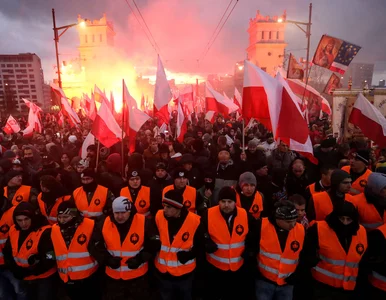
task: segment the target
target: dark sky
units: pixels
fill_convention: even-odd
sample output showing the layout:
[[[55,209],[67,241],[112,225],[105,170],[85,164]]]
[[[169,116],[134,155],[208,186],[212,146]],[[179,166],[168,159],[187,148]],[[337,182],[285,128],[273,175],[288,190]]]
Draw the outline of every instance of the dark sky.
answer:
[[[250,18],[254,17],[257,10],[266,15],[281,15],[286,8],[288,20],[307,21],[309,1],[301,0],[240,0],[224,29],[204,60],[198,68],[196,60],[202,53],[229,0],[136,0],[161,50],[161,55],[167,68],[175,72],[231,73],[235,62],[246,58],[245,51],[248,45],[248,37],[247,30]],[[46,79],[51,81],[53,74],[53,67],[55,63],[51,11],[52,7],[56,9],[58,26],[75,23],[79,14],[88,19],[100,18],[104,11],[113,21],[117,32],[116,45],[122,48],[128,57],[144,57],[142,63],[147,63],[155,66],[156,54],[140,29],[124,0],[5,0],[1,0],[0,11],[0,53],[34,52],[41,57]],[[311,57],[323,33],[330,34],[363,47],[354,61],[377,63],[375,81],[386,76],[386,47],[386,0],[313,0],[313,21],[311,47]],[[286,34],[289,49],[298,57],[305,56],[305,51],[295,49],[304,49],[307,43],[304,34],[293,25],[288,24]],[[60,41],[60,51],[62,60],[75,55],[78,39],[76,29],[70,29]]]

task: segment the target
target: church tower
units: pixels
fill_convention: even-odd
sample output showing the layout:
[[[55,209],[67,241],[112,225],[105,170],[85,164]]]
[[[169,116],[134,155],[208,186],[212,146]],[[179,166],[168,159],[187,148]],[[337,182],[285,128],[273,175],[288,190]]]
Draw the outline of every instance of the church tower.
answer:
[[[285,24],[286,16],[286,12],[281,16],[272,16],[274,17],[260,15],[260,11],[257,11],[256,17],[250,20],[248,31],[249,35],[249,46],[247,50],[248,59],[269,74],[273,76],[276,75],[277,67],[283,67],[284,60],[285,48],[287,45],[284,39],[286,23]]]

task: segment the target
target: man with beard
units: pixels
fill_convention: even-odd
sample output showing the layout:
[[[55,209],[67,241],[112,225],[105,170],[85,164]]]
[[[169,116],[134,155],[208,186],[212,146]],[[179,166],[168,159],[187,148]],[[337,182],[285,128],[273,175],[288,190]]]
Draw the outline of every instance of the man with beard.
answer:
[[[99,286],[97,275],[98,264],[95,259],[90,253],[90,241],[94,228],[94,220],[82,217],[73,201],[65,201],[60,204],[58,208],[58,223],[52,226],[51,238],[53,243],[58,271],[60,278],[63,283],[66,294],[71,300],[100,299]]]
[[[28,299],[33,299],[54,300],[56,289],[46,287],[54,287],[56,280],[56,269],[53,250],[53,246],[51,240],[51,227],[47,225],[46,219],[43,216],[35,214],[35,207],[31,204],[27,202],[21,202],[15,209],[13,215],[14,224],[10,229],[9,236],[3,251],[6,266],[11,270],[16,278],[23,281],[26,286]]]
[[[4,196],[11,200],[13,205],[15,206],[22,202],[29,202],[36,206],[37,206],[37,198],[38,192],[30,186],[22,185],[22,173],[18,171],[10,170],[5,176],[5,182],[6,186],[4,188]]]
[[[39,155],[36,150],[31,147],[27,147],[29,146],[23,148],[23,161],[22,159],[24,169],[27,174],[31,177],[37,174],[42,168],[41,160]]]
[[[359,216],[359,223],[364,226],[367,231],[371,231],[386,223],[386,175],[379,173],[371,173],[368,178],[367,185],[365,188],[364,193],[354,196],[352,201],[356,206],[358,210]]]
[[[246,172],[240,175],[239,182],[237,187],[236,202],[237,206],[243,208],[251,215],[256,219],[260,218],[260,215],[263,210],[263,197],[261,193],[256,189],[256,177],[250,172]]]
[[[127,172],[128,185],[121,189],[120,196],[126,197],[136,207],[136,211],[141,214],[145,215],[146,217],[150,217],[150,188],[141,184],[141,178],[139,174],[139,170],[134,169]]]
[[[167,165],[163,162],[158,162],[156,166],[155,174],[152,180],[149,185],[151,191],[150,200],[150,211],[152,216],[155,216],[158,210],[162,209],[162,192],[165,187],[173,184],[173,180],[171,176],[167,173]]]
[[[151,250],[152,241],[149,238],[147,230],[149,226],[144,215],[137,213],[134,204],[125,197],[120,196],[113,201],[112,207],[113,215],[107,217],[98,224],[98,228],[94,232],[91,243],[97,252],[95,256],[99,263],[106,265],[105,271],[106,279],[105,300],[146,300],[150,298],[147,274],[148,270],[148,260],[152,257]]]
[[[107,215],[110,213],[112,201],[114,200],[114,196],[107,188],[97,184],[96,179],[96,172],[92,169],[89,168],[84,170],[81,174],[81,178],[82,186],[76,189],[73,193],[72,198],[73,198],[77,208],[83,215],[84,217],[91,218],[96,218],[102,216],[103,214]]]
[[[71,197],[60,183],[53,176],[45,175],[40,178],[40,186],[42,192],[38,195],[37,199],[40,211],[42,215],[46,217],[49,224],[52,225],[57,223],[57,214],[59,205],[64,201],[68,201]]]
[[[332,172],[331,179],[331,188],[327,191],[316,194],[310,199],[307,211],[307,216],[310,222],[315,220],[316,221],[321,221],[325,219],[333,210],[335,206],[341,205],[344,201],[348,201],[352,202],[352,196],[348,194],[351,188],[351,183],[352,181],[350,176],[347,172],[338,169]]]

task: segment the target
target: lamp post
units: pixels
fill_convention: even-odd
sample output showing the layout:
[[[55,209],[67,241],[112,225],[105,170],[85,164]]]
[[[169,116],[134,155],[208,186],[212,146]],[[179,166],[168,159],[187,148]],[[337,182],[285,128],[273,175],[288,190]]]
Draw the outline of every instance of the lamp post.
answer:
[[[59,56],[58,49],[58,45],[60,37],[70,28],[79,25],[79,24],[85,26],[85,22],[71,24],[66,26],[56,27],[55,11],[53,8],[52,10],[53,25],[54,35],[55,46],[56,56],[57,67],[58,79],[58,83],[60,88],[62,88],[61,74],[60,67]]]
[[[278,19],[278,23],[285,22],[293,24],[294,24],[301,30],[305,33],[307,40],[307,45],[306,64],[305,77],[307,82],[308,82],[309,70],[309,61],[310,45],[311,29],[312,21],[311,23],[312,15],[312,3],[310,3],[309,8],[309,18],[308,22],[301,22],[289,20]],[[303,27],[301,26],[305,26],[305,28]]]

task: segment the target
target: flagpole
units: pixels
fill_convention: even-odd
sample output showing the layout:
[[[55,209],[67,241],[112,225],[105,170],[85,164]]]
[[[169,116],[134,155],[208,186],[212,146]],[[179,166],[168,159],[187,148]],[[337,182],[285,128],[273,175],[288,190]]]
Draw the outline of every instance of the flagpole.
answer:
[[[121,152],[122,158],[121,156],[122,162],[122,176],[124,176],[125,164],[124,147],[124,140],[123,142],[124,136],[124,125],[125,107],[124,90],[124,78],[122,81],[122,123],[121,130],[122,128],[121,137]]]
[[[99,162],[100,150],[100,144],[99,140],[97,140],[98,144],[97,145],[97,150],[96,165],[96,173],[98,169],[97,170]]]
[[[306,81],[304,90],[302,98],[302,107],[304,106],[304,102],[305,94],[308,84],[309,79],[313,65],[312,65],[308,72],[308,74],[306,78]]]
[[[243,117],[242,124],[242,144],[243,152],[245,152],[245,120]]]

